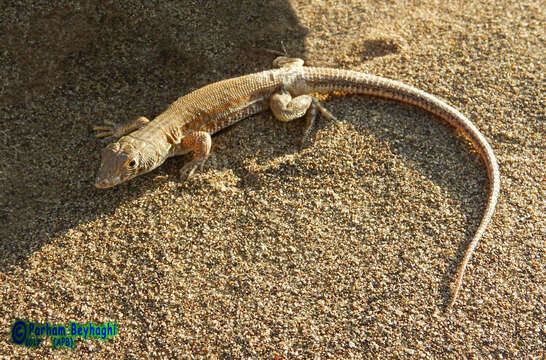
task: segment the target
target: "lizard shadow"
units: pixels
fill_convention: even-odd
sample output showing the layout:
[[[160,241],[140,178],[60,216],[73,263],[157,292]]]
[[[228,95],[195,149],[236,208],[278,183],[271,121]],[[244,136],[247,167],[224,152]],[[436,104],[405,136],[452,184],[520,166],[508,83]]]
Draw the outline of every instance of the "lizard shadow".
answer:
[[[444,191],[450,202],[463,214],[464,220],[457,228],[459,235],[447,233],[447,237],[438,238],[438,233],[423,230],[437,247],[448,249],[457,248],[455,256],[445,259],[447,266],[441,273],[442,280],[437,292],[444,298],[444,307],[450,300],[450,285],[468,244],[475,232],[483,215],[483,210],[487,199],[489,184],[485,170],[480,158],[470,145],[448,125],[439,119],[418,108],[393,101],[357,95],[338,98],[324,103],[340,121],[339,125],[320,117],[303,150],[298,146],[304,121],[295,121],[287,124],[276,121],[271,114],[261,117],[250,125],[252,133],[257,135],[245,142],[244,155],[235,162],[233,170],[240,179],[238,186],[242,189],[251,187],[253,191],[269,187],[271,178],[290,186],[298,186],[298,177],[314,178],[318,175],[333,182],[340,179],[339,171],[354,177],[383,178],[386,185],[384,191],[366,187],[366,192],[373,194],[373,198],[381,199],[387,191],[400,191],[404,180],[392,176],[400,174],[390,169],[390,164],[383,159],[371,158],[380,170],[376,173],[358,172],[349,173],[343,161],[331,160],[329,148],[339,148],[350,140],[341,136],[330,137],[328,134],[341,124],[342,130],[334,130],[338,135],[343,132],[354,133],[370,138],[388,148],[390,152],[425,181],[429,181]],[[223,140],[226,147],[237,147],[246,134],[236,130]],[[331,163],[320,166],[306,160],[303,154],[308,148],[318,159],[330,157]],[[262,170],[250,171],[243,165],[243,159],[253,158]],[[373,216],[393,217],[387,210],[377,209]],[[461,239],[457,245],[449,244],[449,239]],[[296,155],[287,162],[282,158],[288,155]],[[427,197],[414,199],[414,201],[430,201]],[[323,142],[321,146],[313,146],[316,141]],[[432,209],[440,206],[429,203]],[[276,164],[270,167],[267,163]]]
[[[225,0],[184,7],[178,1],[166,2],[156,7],[135,2],[130,10],[117,2],[99,3],[89,0],[82,0],[44,12],[38,5],[31,13],[27,24],[3,24],[0,32],[6,50],[0,56],[17,55],[2,62],[2,73],[6,86],[0,98],[3,118],[2,137],[11,141],[1,151],[3,169],[0,204],[0,271],[4,273],[15,267],[24,267],[31,255],[73,229],[114,213],[121,205],[138,199],[158,179],[161,184],[163,175],[175,174],[180,160],[174,160],[154,172],[108,191],[93,189],[92,182],[103,144],[92,138],[90,126],[102,120],[123,121],[130,117],[160,113],[179,95],[209,83],[230,77],[269,68],[273,55],[267,51],[255,51],[289,40],[290,56],[301,56],[304,52],[305,30],[295,16],[288,1],[244,1],[237,3]],[[245,169],[244,158],[256,153],[260,162],[301,151],[298,146],[301,123],[280,124],[269,114],[243,122],[246,131],[230,130],[234,139],[214,139],[240,152],[230,166],[242,180],[238,186],[259,188],[268,184],[261,174],[268,172],[285,181],[292,181],[292,174],[299,173],[298,166],[288,163],[256,173]],[[394,152],[410,161],[422,174],[468,200],[459,183],[452,185],[446,179],[459,175],[420,160],[417,149],[396,145]],[[366,59],[398,52],[396,45],[373,41],[365,44],[362,57]],[[389,143],[392,138],[377,125],[373,133]],[[319,120],[317,131],[333,125]],[[392,130],[396,127],[385,120],[381,125]],[[456,161],[467,161],[460,153]],[[245,141],[244,149],[235,144]],[[314,177],[313,171],[302,174]],[[347,117],[337,112],[338,119]],[[270,13],[280,14],[272,19]],[[468,229],[467,238],[473,233]]]
[[[269,1],[247,0],[235,3],[229,0],[190,3],[173,0],[154,4],[146,2],[98,2],[90,0],[78,0],[65,5],[41,6],[25,9],[6,8],[7,14],[26,13],[23,22],[1,22],[0,38],[4,51],[0,51],[0,75],[3,80],[3,90],[0,94],[0,111],[2,115],[0,159],[3,165],[0,187],[0,272],[8,272],[15,267],[24,267],[29,256],[80,225],[89,223],[102,216],[114,213],[121,204],[135,200],[149,187],[151,178],[165,173],[162,168],[116,189],[101,192],[92,186],[100,152],[105,144],[93,138],[91,126],[106,120],[118,122],[142,115],[150,117],[161,112],[179,96],[207,84],[234,76],[269,68],[274,55],[267,48],[280,48],[284,40],[294,54],[303,54],[306,31],[295,15],[288,1]]]

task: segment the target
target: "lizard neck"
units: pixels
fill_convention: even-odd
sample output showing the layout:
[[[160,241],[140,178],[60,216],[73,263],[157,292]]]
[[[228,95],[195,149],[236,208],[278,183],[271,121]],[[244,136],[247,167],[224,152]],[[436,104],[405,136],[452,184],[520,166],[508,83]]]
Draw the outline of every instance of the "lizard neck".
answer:
[[[140,153],[142,157],[146,159],[152,169],[148,170],[149,171],[163,163],[168,156],[172,146],[171,137],[168,136],[159,124],[153,121],[140,129],[122,138],[127,142],[131,142],[135,150]]]

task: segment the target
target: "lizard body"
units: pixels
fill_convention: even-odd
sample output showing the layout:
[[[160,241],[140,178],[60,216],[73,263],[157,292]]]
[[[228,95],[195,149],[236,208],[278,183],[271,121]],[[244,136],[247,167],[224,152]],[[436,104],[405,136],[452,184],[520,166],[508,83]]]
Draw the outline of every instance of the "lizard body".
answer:
[[[448,309],[452,307],[460,289],[468,261],[493,215],[500,189],[500,177],[497,162],[491,147],[475,125],[457,110],[439,99],[425,92],[400,82],[356,71],[328,68],[305,67],[301,59],[279,57],[273,63],[279,68],[225,80],[208,85],[179,98],[152,121],[142,117],[128,123],[116,125],[110,121],[93,129],[99,131],[97,137],[121,137],[118,141],[109,145],[103,150],[101,164],[95,184],[97,188],[108,188],[154,169],[160,165],[169,157],[193,152],[193,159],[181,169],[181,175],[189,177],[207,160],[211,146],[211,135],[253,114],[270,109],[276,118],[282,121],[290,121],[305,116],[306,125],[303,140],[308,135],[318,111],[328,118],[335,119],[317,100],[308,94],[338,91],[346,93],[369,95],[390,99],[417,106],[445,120],[468,137],[480,154],[486,167],[490,183],[489,195],[482,220],[467,248],[457,273]]]

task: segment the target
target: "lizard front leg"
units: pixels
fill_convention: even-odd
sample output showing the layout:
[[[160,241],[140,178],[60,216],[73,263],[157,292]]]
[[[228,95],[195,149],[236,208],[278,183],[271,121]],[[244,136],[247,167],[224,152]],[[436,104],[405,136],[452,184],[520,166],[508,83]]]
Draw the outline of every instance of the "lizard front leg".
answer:
[[[210,153],[212,142],[210,134],[208,132],[198,131],[185,136],[180,143],[176,145],[171,151],[171,155],[181,155],[189,152],[193,152],[193,159],[182,167],[180,171],[181,180],[189,179],[198,167],[201,170]]]
[[[128,134],[134,131],[139,129],[149,123],[148,119],[144,117],[139,117],[139,118],[127,121],[123,123],[117,124],[110,121],[105,120],[103,125],[94,126],[92,130],[97,131],[96,138],[118,138]]]
[[[330,112],[319,103],[317,99],[309,95],[301,95],[293,98],[289,92],[285,90],[281,90],[270,97],[270,108],[276,118],[281,121],[286,122],[297,119],[305,115],[305,121],[304,130],[300,145],[304,144],[314,124],[317,114],[317,110],[321,112],[322,115],[331,120],[337,120]]]

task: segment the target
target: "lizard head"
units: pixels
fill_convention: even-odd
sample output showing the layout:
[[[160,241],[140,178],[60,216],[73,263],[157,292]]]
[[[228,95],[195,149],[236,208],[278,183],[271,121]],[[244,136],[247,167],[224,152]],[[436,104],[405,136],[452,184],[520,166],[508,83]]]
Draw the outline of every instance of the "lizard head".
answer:
[[[101,157],[101,164],[95,182],[95,187],[100,188],[107,188],[115,186],[137,176],[148,172],[154,169],[162,163],[161,158],[155,151],[145,151],[150,148],[145,143],[138,141],[136,142],[132,139],[121,138],[118,142],[112,143],[107,146],[102,150]]]

